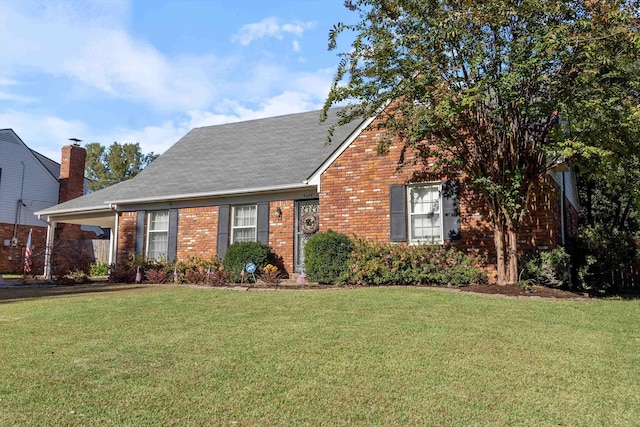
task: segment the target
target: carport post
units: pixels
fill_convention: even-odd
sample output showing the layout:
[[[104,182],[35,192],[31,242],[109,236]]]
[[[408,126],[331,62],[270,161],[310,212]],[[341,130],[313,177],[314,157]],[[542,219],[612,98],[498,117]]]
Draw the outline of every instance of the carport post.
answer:
[[[52,250],[54,242],[55,232],[57,222],[48,220],[47,223],[48,224],[45,250],[44,269],[44,277],[47,281],[52,279]]]

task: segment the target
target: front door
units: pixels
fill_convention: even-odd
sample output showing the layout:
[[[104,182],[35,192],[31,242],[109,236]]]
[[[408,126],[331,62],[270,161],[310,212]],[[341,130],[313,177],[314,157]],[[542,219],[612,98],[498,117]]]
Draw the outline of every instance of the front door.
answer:
[[[319,221],[319,200],[306,200],[296,202],[296,224],[295,231],[296,235],[295,244],[295,273],[301,273],[304,271],[304,247],[310,236],[318,231]]]

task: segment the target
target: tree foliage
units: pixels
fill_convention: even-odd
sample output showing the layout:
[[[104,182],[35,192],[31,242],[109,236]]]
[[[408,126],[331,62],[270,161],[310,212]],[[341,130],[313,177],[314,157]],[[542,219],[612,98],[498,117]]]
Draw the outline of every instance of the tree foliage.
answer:
[[[115,141],[108,147],[103,146],[99,143],[91,143],[86,145],[87,156],[86,159],[85,176],[91,181],[88,187],[92,190],[98,190],[134,177],[159,156],[153,153],[143,154],[138,143],[127,143],[121,144]]]
[[[383,154],[393,138],[400,138],[406,150],[418,151],[418,158],[436,157],[436,167],[461,171],[483,197],[491,213],[497,254],[498,280],[506,284],[517,281],[517,236],[533,195],[551,167],[565,157],[606,158],[613,163],[620,162],[625,153],[638,153],[637,129],[640,81],[639,62],[640,45],[638,1],[557,0],[483,1],[346,0],[345,6],[360,15],[356,24],[338,23],[329,34],[329,49],[336,49],[339,35],[351,31],[355,36],[348,51],[340,54],[341,60],[323,114],[333,105],[347,104],[340,112],[339,126],[358,118],[378,115],[385,133],[378,150]]]

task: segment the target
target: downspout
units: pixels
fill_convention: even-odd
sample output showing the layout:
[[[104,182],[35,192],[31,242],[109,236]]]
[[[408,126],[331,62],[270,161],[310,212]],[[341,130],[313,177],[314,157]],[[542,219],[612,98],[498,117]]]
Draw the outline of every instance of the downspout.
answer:
[[[566,185],[566,181],[565,172],[562,172],[561,198],[560,202],[561,218],[561,242],[562,246],[565,246],[566,240],[566,228],[565,224],[566,220],[565,215],[565,203],[566,191],[565,187]]]
[[[21,162],[23,167],[22,172],[22,178],[20,196],[19,200],[17,202],[15,219],[14,224],[13,237],[12,241],[16,241],[17,235],[17,227],[19,222],[21,211],[21,207],[24,206],[26,207],[23,202],[23,192],[24,188],[25,172],[26,166],[22,160]]]

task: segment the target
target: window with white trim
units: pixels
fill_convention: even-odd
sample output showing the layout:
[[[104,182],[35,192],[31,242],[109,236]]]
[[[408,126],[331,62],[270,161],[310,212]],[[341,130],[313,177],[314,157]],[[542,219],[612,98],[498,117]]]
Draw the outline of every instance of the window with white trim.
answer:
[[[148,213],[147,232],[147,254],[146,252],[147,259],[167,259],[169,226],[169,211],[153,211]]]
[[[415,244],[423,243],[438,244],[443,244],[443,227],[442,202],[441,198],[442,192],[440,183],[433,183],[407,186],[407,207],[409,228],[409,242]]]
[[[234,206],[232,212],[231,243],[249,241],[257,241],[257,205],[245,205],[243,206]]]

